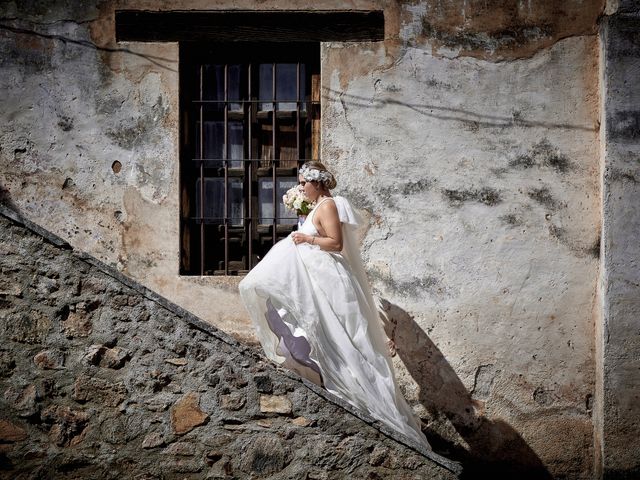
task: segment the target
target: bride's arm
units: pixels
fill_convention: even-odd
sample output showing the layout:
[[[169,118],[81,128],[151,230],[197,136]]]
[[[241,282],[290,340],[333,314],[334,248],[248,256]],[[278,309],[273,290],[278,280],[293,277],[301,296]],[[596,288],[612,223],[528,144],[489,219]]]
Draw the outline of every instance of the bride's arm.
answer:
[[[315,217],[318,221],[320,225],[325,232],[326,236],[316,236],[300,233],[294,233],[294,242],[298,243],[305,242],[314,245],[318,245],[322,250],[329,251],[334,251],[341,252],[343,247],[341,223],[338,214],[337,208],[334,202],[328,201],[323,204],[320,210],[316,212]]]

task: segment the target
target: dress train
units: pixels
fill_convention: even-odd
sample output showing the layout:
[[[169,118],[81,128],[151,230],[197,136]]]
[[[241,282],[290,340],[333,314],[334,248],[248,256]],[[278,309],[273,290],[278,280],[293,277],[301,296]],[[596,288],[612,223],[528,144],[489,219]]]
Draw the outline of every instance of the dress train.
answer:
[[[290,236],[276,243],[264,257],[239,284],[241,297],[256,329],[256,334],[268,358],[291,369],[334,394],[426,448],[431,448],[420,428],[420,422],[407,403],[398,387],[384,332],[360,257],[355,231],[361,221],[346,199],[338,196],[329,198],[335,201],[342,224],[343,252],[328,252],[307,243],[296,245]],[[309,234],[318,234],[313,222],[314,208],[298,231]]]

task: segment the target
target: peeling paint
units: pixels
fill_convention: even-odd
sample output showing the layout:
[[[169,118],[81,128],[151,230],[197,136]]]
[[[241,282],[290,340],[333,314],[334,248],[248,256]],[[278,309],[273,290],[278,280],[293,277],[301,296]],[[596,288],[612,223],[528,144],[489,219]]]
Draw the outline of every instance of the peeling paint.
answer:
[[[411,2],[405,5],[403,17],[413,27],[403,31],[402,36],[413,45],[424,44],[430,45],[432,54],[448,57],[468,56],[491,61],[498,61],[530,57],[540,50],[548,48],[561,39],[576,35],[593,35],[597,32],[596,23],[604,8],[605,0],[573,0],[562,2],[537,2],[533,5],[522,6],[522,2],[513,0],[497,4],[476,0],[439,0],[431,3]]]

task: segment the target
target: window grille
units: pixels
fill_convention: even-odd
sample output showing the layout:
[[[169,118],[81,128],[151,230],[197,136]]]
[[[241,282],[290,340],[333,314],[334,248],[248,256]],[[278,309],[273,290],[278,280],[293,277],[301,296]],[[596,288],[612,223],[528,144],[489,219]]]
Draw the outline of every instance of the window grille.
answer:
[[[240,275],[249,271],[275,243],[289,234],[298,222],[295,214],[284,209],[281,196],[297,182],[298,167],[306,161],[319,158],[320,98],[319,43],[248,43],[210,44],[206,46],[186,42],[180,44],[181,136],[180,195],[181,275]]]

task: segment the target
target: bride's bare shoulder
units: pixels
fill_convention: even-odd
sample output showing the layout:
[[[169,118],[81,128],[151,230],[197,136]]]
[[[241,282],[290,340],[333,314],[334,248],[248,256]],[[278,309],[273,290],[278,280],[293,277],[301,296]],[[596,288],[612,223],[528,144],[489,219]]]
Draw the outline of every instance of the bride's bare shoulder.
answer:
[[[334,197],[329,197],[318,205],[318,209],[317,214],[321,215],[324,218],[338,216],[338,209]]]

